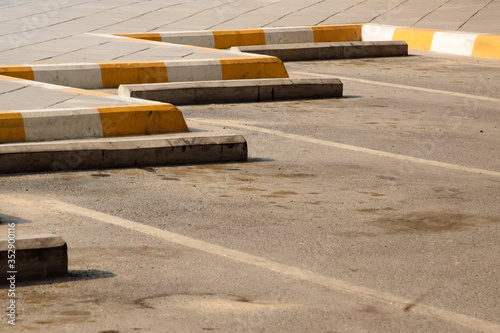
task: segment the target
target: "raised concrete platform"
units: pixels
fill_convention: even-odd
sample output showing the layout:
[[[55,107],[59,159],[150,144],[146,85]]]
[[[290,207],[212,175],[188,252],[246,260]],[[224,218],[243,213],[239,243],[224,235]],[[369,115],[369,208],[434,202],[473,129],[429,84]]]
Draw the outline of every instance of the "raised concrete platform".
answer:
[[[38,172],[68,171],[90,169],[120,168],[133,167],[174,165],[196,163],[214,163],[247,160],[247,142],[242,136],[222,133],[206,132],[192,132],[188,133],[131,137],[125,137],[114,139],[90,139],[14,144],[0,144],[0,174]]]
[[[137,104],[139,105],[109,106],[89,108],[30,110],[14,112],[0,112],[0,143],[11,142],[20,142],[92,138],[158,134],[163,133],[187,132],[188,128],[181,112],[171,104]]]
[[[340,59],[356,58],[377,57],[385,57],[404,56],[408,55],[408,46],[406,42],[402,41],[361,42],[344,42],[322,43],[283,44],[279,45],[247,46],[243,46],[231,48],[231,50],[272,56],[276,57],[284,61],[298,61],[317,60]]]
[[[32,80],[53,84],[88,89],[110,88],[117,87],[122,84],[171,82],[214,80],[248,79],[263,78],[288,78],[287,70],[278,58],[256,55],[247,56],[239,57],[197,60],[183,60],[148,62],[144,61],[138,62],[81,63],[18,65],[0,66],[0,75],[10,76],[23,79]],[[232,52],[238,54],[243,54],[239,52]]]
[[[133,97],[163,102],[167,101],[179,105],[221,103],[252,102],[269,101],[342,97],[343,91],[343,85],[341,81],[335,78],[320,78],[296,79],[265,79],[222,81],[212,81],[180,83],[130,85],[121,85],[118,91],[119,95],[127,97]]]
[[[302,43],[337,42],[338,41],[353,41],[361,39],[361,24],[344,24],[340,25],[302,26],[248,29],[216,30],[174,32],[161,32],[118,34],[119,36],[160,42],[180,44],[219,49],[225,49],[237,46],[264,45]]]
[[[3,269],[0,272],[0,284],[8,284],[12,282],[6,279],[14,275],[14,282],[34,280],[67,275],[68,269],[67,243],[59,236],[48,234],[40,234],[42,235],[19,236],[9,239],[0,239],[0,264]],[[13,254],[15,255],[15,265],[8,269],[8,256]],[[9,248],[9,244],[13,244],[14,247]],[[15,252],[9,251],[9,249],[15,249]]]

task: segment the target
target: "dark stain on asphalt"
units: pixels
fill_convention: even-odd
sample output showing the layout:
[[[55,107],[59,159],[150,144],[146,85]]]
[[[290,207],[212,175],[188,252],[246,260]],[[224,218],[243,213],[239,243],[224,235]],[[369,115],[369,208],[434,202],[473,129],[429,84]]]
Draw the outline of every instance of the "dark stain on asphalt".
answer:
[[[63,311],[59,313],[59,315],[68,316],[88,316],[92,314],[88,311],[82,311],[70,310],[68,311]]]
[[[500,221],[499,217],[483,217],[463,214],[459,214],[435,212],[417,212],[419,213],[408,214],[400,216],[392,216],[379,218],[368,223],[382,229],[384,234],[400,234],[423,233],[439,233],[464,231],[472,228],[486,226]]]
[[[382,235],[428,234],[435,234],[451,232],[459,232],[481,227],[486,227],[500,222],[500,218],[496,217],[485,217],[462,214],[445,213],[437,212],[420,212],[416,213],[408,214],[397,216],[393,216],[381,217],[366,223],[380,229],[374,232],[362,231],[354,231],[356,230],[335,233],[336,236],[349,238],[370,237],[376,237]],[[380,211],[377,209],[364,209],[359,211],[373,213]],[[383,210],[393,210],[391,208]]]
[[[267,195],[261,195],[261,197],[276,198],[280,198],[291,195],[295,195],[298,193],[291,191],[276,191],[271,194]]]
[[[252,192],[259,191],[266,191],[266,190],[253,187],[240,187],[239,190],[244,191]]]
[[[394,211],[395,209],[390,207],[386,207],[384,208],[371,208],[357,209],[355,210],[359,212],[370,213],[375,213],[381,211]]]
[[[367,305],[360,309],[359,311],[365,313],[372,313],[377,314],[381,313],[376,307],[369,305]]]
[[[385,194],[378,193],[374,192],[358,192],[364,194],[368,194],[374,197],[386,196],[385,195]]]
[[[275,174],[271,175],[272,177],[281,178],[304,178],[315,177],[317,176],[313,174],[303,173],[278,173],[280,174]]]

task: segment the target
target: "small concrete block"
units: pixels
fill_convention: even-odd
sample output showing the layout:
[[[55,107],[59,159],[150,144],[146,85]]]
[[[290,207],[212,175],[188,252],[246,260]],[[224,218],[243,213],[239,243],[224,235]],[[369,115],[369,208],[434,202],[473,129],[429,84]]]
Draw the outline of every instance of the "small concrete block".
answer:
[[[343,97],[343,85],[341,81],[335,78],[319,78],[297,79],[287,78],[283,79],[263,79],[229,80],[173,83],[121,85],[118,91],[119,95],[163,102],[167,101],[172,104],[183,105],[221,103],[251,102],[306,99]]]
[[[408,55],[408,45],[403,41],[362,42],[357,41],[353,42],[315,43],[304,43],[276,45],[241,46],[231,50],[277,57],[283,61],[303,61],[312,60],[341,59],[371,57],[380,57],[403,56]]]
[[[0,174],[15,173],[68,171],[94,169],[157,166],[202,163],[216,163],[236,161],[246,161],[248,156],[246,139],[239,135],[217,135],[212,132],[188,133],[112,138],[76,140],[63,140],[48,142],[5,144],[0,144]]]
[[[21,236],[17,236],[14,243],[11,238],[5,239],[0,239],[0,268],[0,284],[7,284],[11,282],[7,278],[14,276],[16,282],[42,279],[63,276],[68,273],[68,266],[67,243],[59,236],[48,234],[38,234],[40,235]],[[9,260],[15,260],[13,269],[8,268]],[[11,248],[8,247],[11,243]],[[9,273],[12,271],[16,273]]]

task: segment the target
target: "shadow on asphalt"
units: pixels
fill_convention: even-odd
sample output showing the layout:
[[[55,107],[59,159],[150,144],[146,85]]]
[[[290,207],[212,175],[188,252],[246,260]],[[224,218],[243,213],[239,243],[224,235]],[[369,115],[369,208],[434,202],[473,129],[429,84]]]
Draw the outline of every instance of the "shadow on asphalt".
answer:
[[[100,279],[111,278],[116,276],[116,274],[107,271],[97,270],[89,269],[91,270],[69,270],[67,275],[61,277],[53,278],[49,278],[41,280],[27,281],[19,282],[15,285],[18,287],[23,287],[41,285],[48,285],[78,281],[87,280],[93,280]],[[0,289],[7,289],[10,287],[7,285],[1,285]]]

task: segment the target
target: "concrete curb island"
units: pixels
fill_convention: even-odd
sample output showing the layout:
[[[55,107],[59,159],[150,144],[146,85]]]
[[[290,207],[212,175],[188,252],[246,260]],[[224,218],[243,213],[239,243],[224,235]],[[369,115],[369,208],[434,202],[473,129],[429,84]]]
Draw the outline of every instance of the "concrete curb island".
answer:
[[[384,41],[401,40],[406,42],[410,49],[414,49],[459,55],[500,59],[500,35],[437,30],[418,28],[393,26],[367,23],[368,24],[345,24],[318,26],[225,30],[177,32],[134,33],[117,35],[127,37],[162,42],[174,43],[221,49],[240,46],[309,43],[338,42],[349,41]]]
[[[276,58],[257,55],[255,57],[165,61],[149,62],[121,62],[105,63],[63,64],[17,65],[0,66],[0,75],[8,76],[53,84],[85,89],[115,88],[122,84],[173,82],[216,80],[249,79],[264,78],[287,78],[288,74],[281,60]]]

